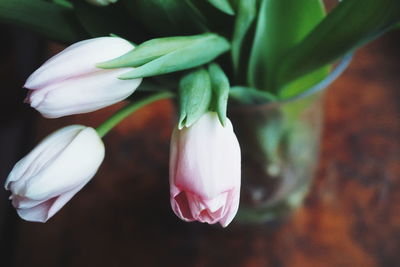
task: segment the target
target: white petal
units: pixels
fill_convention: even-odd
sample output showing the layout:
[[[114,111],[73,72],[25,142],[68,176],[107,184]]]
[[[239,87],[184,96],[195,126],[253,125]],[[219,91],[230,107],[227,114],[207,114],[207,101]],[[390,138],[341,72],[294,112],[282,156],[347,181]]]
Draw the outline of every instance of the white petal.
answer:
[[[19,216],[23,219],[27,221],[38,222],[45,222],[49,219],[65,205],[76,193],[82,189],[85,184],[83,184],[71,190],[66,192],[61,195],[42,202],[39,204],[29,208],[17,208],[17,212]]]
[[[5,183],[5,190],[11,190],[17,194],[23,194],[26,182],[30,178],[35,175],[47,164],[65,148],[76,136],[80,131],[86,128],[86,126],[78,125],[72,125],[63,128],[53,133],[40,142],[33,150],[16,164],[9,175]]]
[[[215,212],[226,205],[227,204],[228,192],[224,192],[212,199],[208,200],[203,200],[205,207],[211,212]]]
[[[28,198],[22,196],[16,195],[11,195],[10,199],[12,200],[12,204],[15,208],[20,209],[28,209],[37,206],[42,203],[46,201],[47,200],[32,200]]]
[[[51,84],[52,83],[62,81],[73,77],[80,76],[100,70],[94,66],[99,63],[113,59],[122,55],[128,52],[134,48],[131,43],[121,38],[115,37],[99,37],[75,43],[47,61],[29,77],[24,86],[25,88],[34,89],[42,88]]]
[[[53,204],[48,211],[46,221],[50,218],[62,208],[70,199],[86,185],[86,183],[84,183],[79,186],[75,188],[74,188],[70,191],[66,192],[61,195],[55,200]]]
[[[49,165],[42,169],[34,176],[27,180],[25,196],[33,200],[48,199],[59,195],[89,181],[93,177],[100,165],[104,157],[104,145],[94,129],[90,128],[86,128],[79,133],[72,141]]]
[[[44,116],[48,118],[56,118],[67,115],[84,113],[94,111],[113,104],[123,100],[130,96],[137,88],[140,85],[141,79],[127,80],[121,80],[117,78],[120,74],[126,72],[126,69],[118,69],[116,70],[103,70],[91,75],[85,76],[78,79],[72,79],[38,90],[33,91],[29,97],[32,106],[36,109]]]
[[[227,208],[226,213],[225,211],[224,216],[220,221],[220,223],[222,227],[226,227],[231,223],[237,212],[239,207],[240,197],[240,188],[236,188],[238,189],[233,190],[228,197]]]
[[[17,207],[17,212],[19,216],[23,219],[27,221],[36,222],[46,222],[47,220],[47,215],[49,210],[51,206],[54,202],[56,198],[43,202],[38,205],[28,209],[18,209]]]

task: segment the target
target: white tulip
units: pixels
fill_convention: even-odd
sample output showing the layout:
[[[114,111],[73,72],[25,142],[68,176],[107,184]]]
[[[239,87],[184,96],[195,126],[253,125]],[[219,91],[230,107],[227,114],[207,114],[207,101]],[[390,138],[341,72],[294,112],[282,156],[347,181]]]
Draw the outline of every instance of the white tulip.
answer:
[[[47,61],[29,77],[24,86],[26,88],[31,90],[27,97],[26,101],[34,108],[38,110],[44,117],[51,118],[56,118],[68,115],[83,113],[94,111],[113,104],[125,99],[131,95],[141,83],[141,79],[123,80],[118,79],[119,76],[132,68],[106,69],[97,68],[96,64],[116,58],[132,50],[134,47],[131,43],[121,38],[115,37],[100,37],[79,42],[72,45]]]
[[[15,165],[8,177],[5,184],[6,190],[10,190],[12,194],[10,198],[20,217],[28,221],[45,222],[66,204],[84,185],[90,181],[97,171],[104,158],[105,149],[101,139],[93,128],[80,125],[73,125],[61,129],[55,132],[46,138],[35,148]]]

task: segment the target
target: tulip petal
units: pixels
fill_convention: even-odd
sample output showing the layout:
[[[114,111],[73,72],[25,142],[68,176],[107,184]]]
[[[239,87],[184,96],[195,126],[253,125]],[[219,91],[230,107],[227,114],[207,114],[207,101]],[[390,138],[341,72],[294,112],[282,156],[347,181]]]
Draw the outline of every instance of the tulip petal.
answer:
[[[99,71],[90,75],[82,76],[76,79],[69,79],[65,81],[45,87],[40,90],[34,90],[28,97],[31,106],[39,111],[44,117],[51,118],[56,118],[68,115],[84,113],[94,111],[113,104],[123,100],[131,95],[141,83],[141,79],[129,80],[120,80],[116,78],[127,69],[117,69],[115,70],[105,70]]]
[[[95,64],[113,59],[122,55],[128,52],[134,48],[131,43],[121,38],[115,37],[100,37],[79,42],[72,45],[67,48],[47,61],[29,77],[24,86],[26,88],[33,89],[37,89],[45,87],[51,84],[75,77],[98,71],[101,70],[95,66]]]
[[[64,193],[58,197],[54,197],[39,204],[28,208],[28,206],[22,207],[16,207],[18,215],[23,219],[27,221],[38,222],[45,222],[49,219],[63,207],[74,195],[82,189],[85,184],[82,184],[76,188]],[[35,203],[35,201],[31,201],[31,203]]]
[[[27,209],[32,208],[46,201],[42,200],[32,200],[23,196],[15,195],[11,195],[10,199],[12,200],[12,204],[15,208],[20,209]]]
[[[75,137],[80,131],[87,127],[80,125],[72,125],[63,128],[55,132],[47,137],[26,156],[17,163],[9,175],[5,183],[5,189],[10,190],[17,194],[24,194],[20,188],[23,188],[29,178],[37,174],[38,171],[48,163],[48,161],[61,152]]]
[[[203,201],[208,210],[209,210],[214,213],[215,212],[225,205],[227,202],[228,194],[230,193],[226,192],[224,192],[212,199]]]
[[[46,221],[50,218],[62,208],[70,199],[86,185],[86,183],[84,183],[74,189],[71,190],[60,195],[54,202],[51,206],[48,212]]]
[[[228,209],[225,214],[225,216],[221,218],[220,222],[221,226],[225,228],[226,227],[231,223],[235,216],[238,210],[239,206],[240,196],[240,192],[233,192],[235,191],[231,192],[228,198],[229,199],[228,202],[229,204],[227,205]]]
[[[67,190],[70,190],[82,183],[85,183],[93,177],[104,158],[104,145],[93,128],[86,128],[80,132],[62,152],[56,156],[46,168],[42,168],[36,175],[27,180],[25,190],[25,196],[34,200],[47,199],[61,194]]]
[[[19,216],[23,219],[27,221],[36,222],[46,222],[48,219],[48,212],[52,204],[55,202],[56,198],[53,198],[38,205],[31,208],[25,209],[18,209],[17,207],[17,212]]]
[[[173,210],[177,216],[181,218],[186,221],[193,221],[194,219],[194,217],[193,217],[189,207],[189,203],[185,192],[181,192],[171,200],[171,205],[172,203]]]

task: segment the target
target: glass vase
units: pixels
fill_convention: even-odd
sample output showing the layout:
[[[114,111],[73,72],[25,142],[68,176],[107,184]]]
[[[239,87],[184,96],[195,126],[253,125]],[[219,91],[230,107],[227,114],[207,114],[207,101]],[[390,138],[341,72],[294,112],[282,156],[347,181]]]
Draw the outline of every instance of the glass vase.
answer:
[[[261,105],[231,107],[230,116],[242,150],[242,176],[241,199],[239,211],[236,217],[236,222],[247,223],[262,223],[284,218],[289,215],[301,205],[311,186],[318,161],[323,115],[323,101],[326,88],[346,69],[351,59],[349,55],[337,65],[328,77],[302,94],[288,100],[280,102],[272,102]]]

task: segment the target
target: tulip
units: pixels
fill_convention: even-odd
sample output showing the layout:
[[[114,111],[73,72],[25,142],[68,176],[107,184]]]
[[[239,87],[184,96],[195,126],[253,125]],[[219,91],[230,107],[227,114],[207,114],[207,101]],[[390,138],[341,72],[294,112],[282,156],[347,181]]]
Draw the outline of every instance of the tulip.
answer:
[[[45,222],[64,206],[84,185],[90,181],[98,169],[104,157],[104,146],[101,139],[93,128],[77,125],[73,125],[60,129],[46,138],[34,149],[14,166],[5,183],[6,190],[10,190],[12,194],[10,198],[20,217],[24,220],[38,222]]]
[[[41,113],[44,117],[51,118],[56,118],[68,115],[83,113],[94,111],[113,104],[126,98],[132,94],[140,84],[141,79],[123,80],[118,79],[117,77],[133,68],[108,69],[108,70],[97,68],[96,64],[116,58],[130,51],[134,48],[132,44],[122,38],[114,37],[100,37],[79,42],[72,45],[47,61],[29,77],[24,86],[30,91],[25,101]]]
[[[204,115],[196,122],[188,128],[179,129],[175,128],[171,138],[170,171],[170,197],[172,209],[178,217],[187,222],[196,221],[212,224],[219,222],[224,228],[232,221],[238,209],[240,192],[241,163],[240,148],[231,123],[227,118],[225,127],[221,125],[217,113],[209,112]]]

